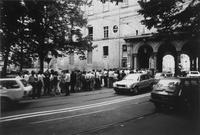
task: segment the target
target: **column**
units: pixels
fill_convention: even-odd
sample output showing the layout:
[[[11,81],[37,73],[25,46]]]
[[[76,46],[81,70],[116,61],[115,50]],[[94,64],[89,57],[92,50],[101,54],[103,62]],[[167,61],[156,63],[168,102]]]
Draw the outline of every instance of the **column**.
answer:
[[[154,72],[158,71],[157,70],[157,52],[154,52],[153,54],[154,66]]]
[[[138,67],[137,66],[137,54],[133,54],[133,67],[136,71]]]
[[[127,43],[127,67],[129,68],[133,68],[133,63],[132,52],[132,48],[130,43]]]
[[[180,70],[181,72],[180,65],[180,59],[181,51],[177,51],[177,54],[175,58],[175,76],[180,75]]]
[[[200,71],[200,56],[198,56],[198,64],[197,62],[198,67],[198,71]]]

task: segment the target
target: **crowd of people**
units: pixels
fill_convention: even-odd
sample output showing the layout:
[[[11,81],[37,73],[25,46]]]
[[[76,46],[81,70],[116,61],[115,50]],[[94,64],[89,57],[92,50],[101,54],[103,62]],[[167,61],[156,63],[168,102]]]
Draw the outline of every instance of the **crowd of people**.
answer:
[[[83,91],[91,91],[95,89],[100,89],[103,87],[113,88],[112,87],[113,82],[123,79],[127,74],[131,73],[136,71],[125,69],[127,70],[112,69],[108,69],[110,70],[103,69],[105,70],[97,70],[87,71],[73,70],[75,71],[64,70],[60,72],[52,70],[47,70],[44,72],[38,71],[40,72],[31,71],[31,73],[27,72],[18,74],[18,77],[23,78],[31,84],[33,88],[32,97],[33,98],[39,98],[42,96],[53,96],[57,95],[64,94],[67,96],[71,93]]]

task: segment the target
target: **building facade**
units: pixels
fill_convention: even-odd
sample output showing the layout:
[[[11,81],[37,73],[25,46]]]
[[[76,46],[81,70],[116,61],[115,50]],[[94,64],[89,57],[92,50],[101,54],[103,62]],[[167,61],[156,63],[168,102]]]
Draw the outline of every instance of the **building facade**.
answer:
[[[168,35],[156,35],[156,30],[154,29],[149,30],[145,28],[146,27],[139,22],[143,19],[143,16],[139,15],[137,11],[141,8],[140,7],[136,0],[125,0],[117,5],[113,2],[107,2],[103,3],[99,0],[92,0],[92,5],[83,7],[85,14],[88,20],[87,28],[83,29],[83,35],[89,35],[92,41],[94,49],[86,53],[87,60],[80,60],[78,55],[74,55],[72,54],[66,57],[57,59],[59,68],[64,69],[71,69],[69,70],[78,69],[82,70],[103,69],[121,68],[144,69],[150,69],[161,72],[164,71],[169,71],[174,73],[180,70],[184,71],[195,70],[200,70],[200,36],[190,35],[186,33],[176,34],[170,36]]]
[[[91,64],[94,69],[101,69],[106,68],[104,69],[117,68],[131,68],[131,59],[127,56],[129,55],[128,51],[130,50],[126,43],[125,39],[132,36],[137,36],[145,34],[151,32],[144,27],[140,22],[142,18],[137,12],[140,7],[137,1],[129,0],[125,0],[117,5],[115,3],[107,2],[103,3],[98,0],[93,0],[91,6],[85,8],[85,12],[88,19],[88,33],[92,40],[94,48],[92,52],[92,62]]]
[[[200,43],[198,35],[193,35],[185,33],[178,33],[170,36],[168,35],[156,35],[156,29],[147,30],[140,22],[143,18],[143,16],[140,16],[137,11],[138,11],[140,7],[137,1],[129,0],[123,0],[123,3],[119,3],[119,5],[109,2],[102,3],[98,0],[93,0],[92,6],[85,8],[85,10],[88,20],[88,33],[93,41],[94,50],[91,53],[92,58],[91,64],[94,69],[111,68],[121,68],[144,69],[150,69],[161,72],[164,71],[168,72],[169,71],[174,73],[178,71],[200,70],[200,55]]]

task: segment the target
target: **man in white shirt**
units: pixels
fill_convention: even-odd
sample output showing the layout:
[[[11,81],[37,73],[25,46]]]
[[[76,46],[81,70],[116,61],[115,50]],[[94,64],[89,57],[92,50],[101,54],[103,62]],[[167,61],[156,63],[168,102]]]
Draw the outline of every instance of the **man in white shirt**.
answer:
[[[70,81],[70,75],[69,70],[66,70],[65,80],[66,92],[66,96],[70,95],[70,89],[69,91]]]

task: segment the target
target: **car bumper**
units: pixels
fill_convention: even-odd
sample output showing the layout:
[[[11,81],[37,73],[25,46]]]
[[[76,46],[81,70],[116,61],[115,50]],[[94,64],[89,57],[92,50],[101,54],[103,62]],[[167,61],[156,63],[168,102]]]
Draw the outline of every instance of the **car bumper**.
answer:
[[[130,88],[119,88],[115,87],[114,90],[117,92],[124,93],[128,93],[132,92],[132,89]]]
[[[177,105],[178,101],[178,97],[176,96],[163,95],[154,93],[151,93],[151,97],[150,101],[154,103],[158,103],[166,105],[173,105],[171,106]]]

